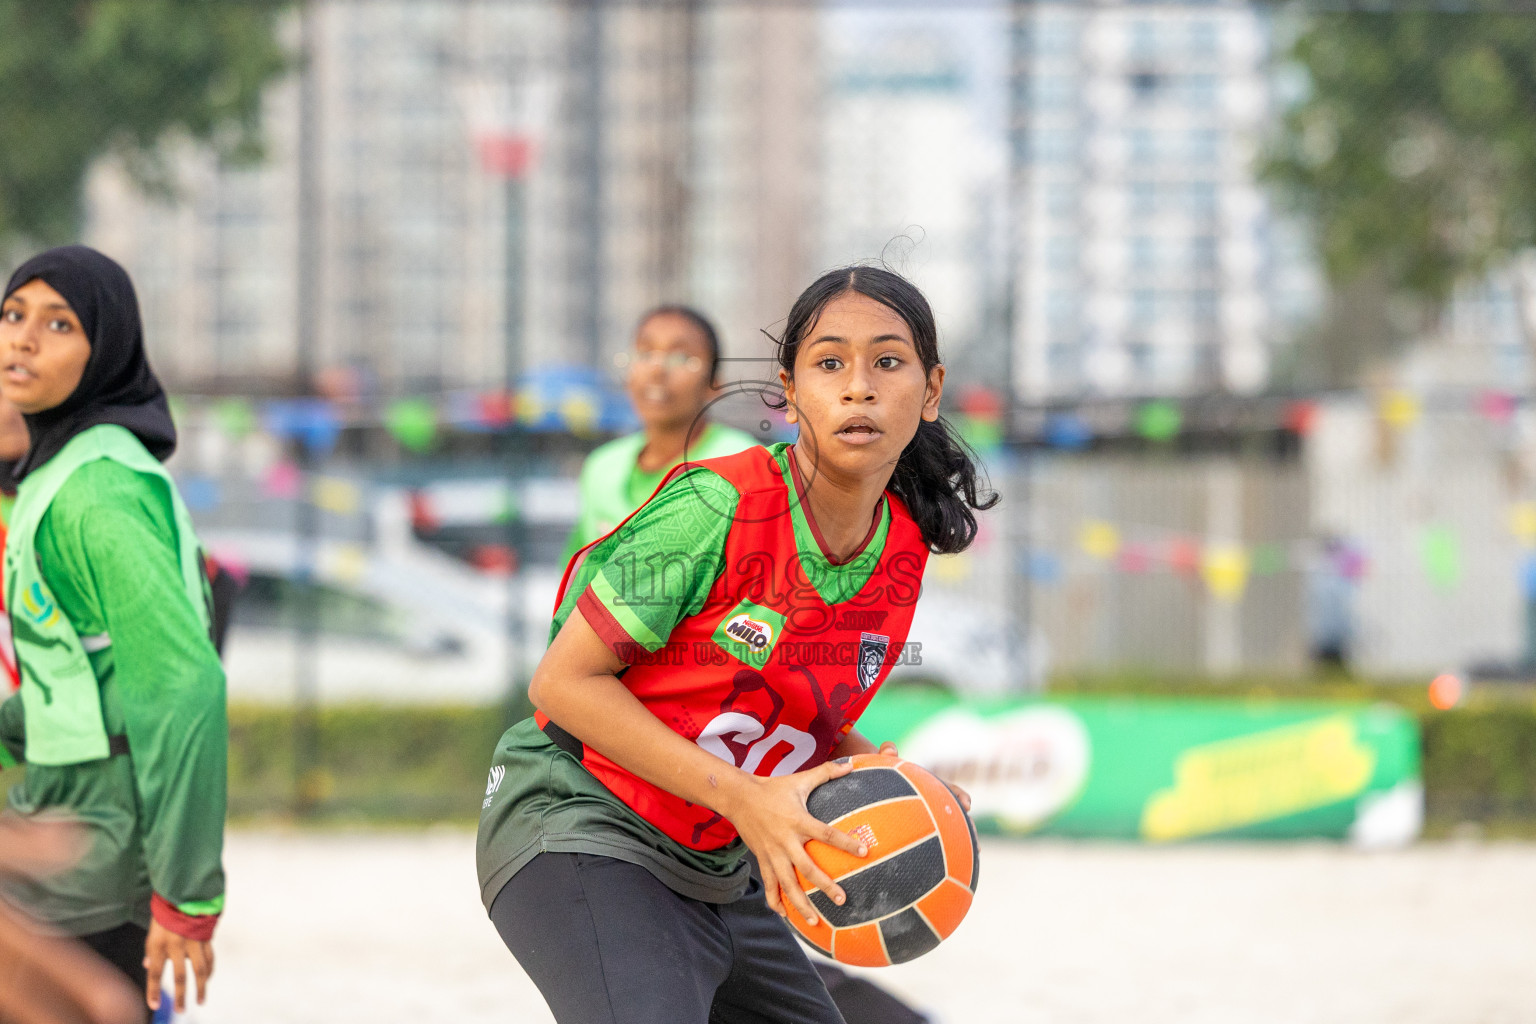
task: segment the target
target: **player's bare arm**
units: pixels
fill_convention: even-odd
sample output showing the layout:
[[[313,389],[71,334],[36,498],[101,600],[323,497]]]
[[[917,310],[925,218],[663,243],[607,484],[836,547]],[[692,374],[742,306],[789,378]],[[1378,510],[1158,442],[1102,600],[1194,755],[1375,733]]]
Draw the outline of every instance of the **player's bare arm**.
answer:
[[[757,777],[724,762],[677,733],[645,707],[616,676],[624,666],[577,609],[560,630],[530,682],[530,700],[555,723],[632,773],[686,800],[709,808],[728,819],[758,860],[769,906],[782,915],[785,911],[781,890],[801,915],[814,922],[817,913],[794,880],[795,869],[837,904],[844,902],[844,892],[813,862],[804,845],[813,838],[858,857],[867,851],[857,839],[814,818],[806,811],[806,797],[819,784],[847,773],[851,766],[830,762],[813,769],[780,777]]]

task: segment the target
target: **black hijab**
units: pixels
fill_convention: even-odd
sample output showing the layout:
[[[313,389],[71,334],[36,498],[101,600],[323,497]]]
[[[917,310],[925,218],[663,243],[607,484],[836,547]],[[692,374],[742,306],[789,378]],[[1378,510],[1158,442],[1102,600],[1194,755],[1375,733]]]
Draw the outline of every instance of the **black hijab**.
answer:
[[[100,424],[117,424],[131,431],[157,459],[164,461],[175,449],[176,433],[163,388],[148,363],[144,350],[142,326],[135,291],[126,271],[112,259],[89,247],[74,245],[47,250],[27,261],[13,274],[5,290],[5,297],[32,280],[41,279],[63,297],[77,316],[92,348],[79,384],[65,401],[50,409],[24,416],[30,437],[30,450],[13,470],[17,481],[53,457],[77,434]]]

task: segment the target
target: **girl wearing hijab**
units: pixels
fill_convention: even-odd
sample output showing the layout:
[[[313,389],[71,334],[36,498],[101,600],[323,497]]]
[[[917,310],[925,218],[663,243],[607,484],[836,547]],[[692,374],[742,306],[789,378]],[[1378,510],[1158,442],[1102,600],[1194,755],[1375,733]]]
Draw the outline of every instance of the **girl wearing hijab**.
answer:
[[[85,942],[131,978],[157,1010],[163,966],[172,963],[177,1010],[185,1009],[188,962],[202,1003],[213,964],[211,937],[225,897],[221,856],[226,794],[227,729],[224,676],[209,633],[210,617],[202,557],[186,509],[160,461],[172,454],[176,437],[165,394],[146,360],[136,296],[128,276],[116,262],[88,247],[72,246],[43,252],[14,272],[0,305],[0,391],[24,416],[31,445],[14,470],[19,483],[5,551],[5,592],[21,669],[21,691],[0,707],[0,763],[25,758],[28,771],[9,793],[7,813],[23,817],[66,816],[82,822],[90,840],[81,861],[65,874],[9,886],[5,896],[32,917]]]

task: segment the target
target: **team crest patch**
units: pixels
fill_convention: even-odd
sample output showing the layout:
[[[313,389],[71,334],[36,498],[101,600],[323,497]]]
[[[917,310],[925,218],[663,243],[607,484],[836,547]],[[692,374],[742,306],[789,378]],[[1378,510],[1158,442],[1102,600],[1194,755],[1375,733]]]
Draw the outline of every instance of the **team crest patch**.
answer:
[[[861,690],[866,690],[874,683],[884,665],[890,642],[889,636],[863,632],[860,637],[856,671]]]
[[[60,620],[60,614],[56,606],[43,590],[40,584],[35,580],[23,594],[22,604],[28,617],[37,625],[46,628],[53,626]]]
[[[785,617],[774,610],[743,600],[725,616],[713,634],[715,643],[734,658],[758,670],[766,666],[785,625]]]

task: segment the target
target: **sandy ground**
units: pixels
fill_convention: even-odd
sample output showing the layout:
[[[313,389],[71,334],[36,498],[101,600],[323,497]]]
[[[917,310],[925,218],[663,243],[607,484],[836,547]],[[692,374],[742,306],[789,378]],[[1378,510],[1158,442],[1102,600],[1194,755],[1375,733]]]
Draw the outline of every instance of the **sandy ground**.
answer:
[[[931,1011],[940,1024],[1011,1022],[1078,1024],[1303,1024],[1307,1023],[1496,1024],[1536,1021],[1536,845],[1431,844],[1393,853],[1365,853],[1322,845],[1146,847],[989,841],[983,850],[981,887],[971,915],[949,942],[915,963],[875,972],[883,983]],[[209,1003],[190,1017],[201,1024],[442,1021],[457,1024],[543,1024],[550,1019],[541,999],[497,939],[476,898],[470,833],[445,831],[413,834],[234,833],[228,842],[229,908],[217,942],[219,964]]]

